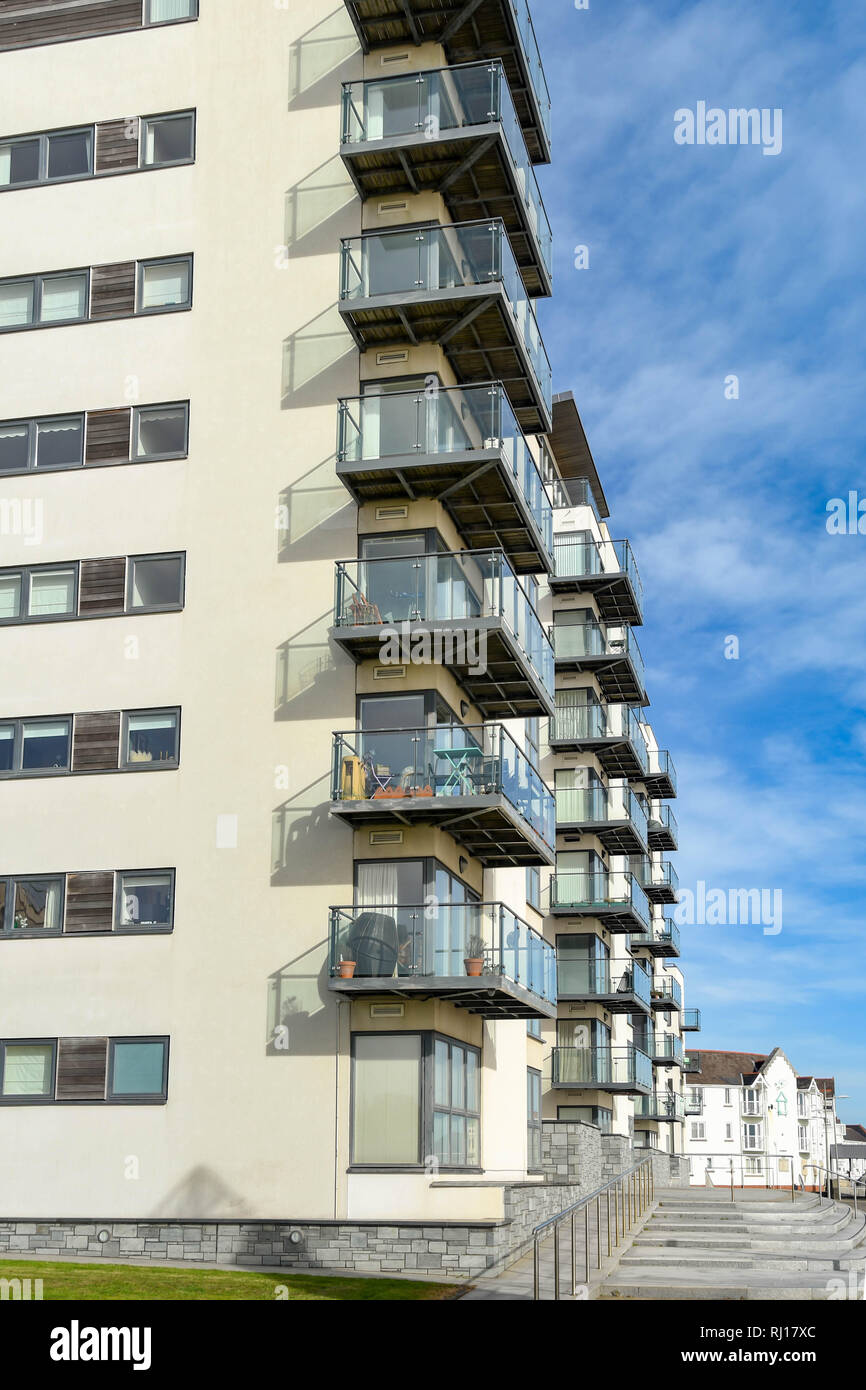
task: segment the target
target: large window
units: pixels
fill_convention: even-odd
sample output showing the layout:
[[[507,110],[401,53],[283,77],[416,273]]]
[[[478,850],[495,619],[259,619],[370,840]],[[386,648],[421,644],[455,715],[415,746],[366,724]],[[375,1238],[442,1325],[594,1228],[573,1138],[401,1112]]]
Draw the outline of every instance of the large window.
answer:
[[[459,1168],[480,1166],[480,1052],[466,1045],[431,1033],[357,1034],[353,1034],[352,1157],[353,1164],[378,1167],[419,1167],[433,1160],[442,1167]]]
[[[51,773],[69,770],[71,721],[67,719],[34,719],[0,722],[0,775]]]
[[[0,931],[17,935],[31,933],[43,934],[61,931],[63,919],[64,876],[35,876],[29,877],[0,879]]]
[[[140,262],[138,268],[138,313],[162,312],[190,308],[192,298],[192,257],[183,257]]]
[[[93,127],[57,131],[0,142],[0,189],[89,176],[93,169]]]
[[[83,462],[84,416],[80,415],[0,422],[0,474],[24,472],[34,469],[45,470],[81,466]]]
[[[0,1095],[5,1100],[11,1100],[19,1102],[51,1100],[54,1091],[55,1043],[51,1040],[0,1042],[0,1065],[2,1072],[0,1079]]]
[[[541,1169],[542,1161],[542,1119],[541,1115],[542,1079],[541,1072],[530,1068],[527,1072],[527,1166],[529,1171],[537,1171]]]
[[[179,753],[179,710],[158,711],[128,712],[124,714],[124,727],[122,753],[122,764],[126,770],[156,765],[167,767],[177,766]]]
[[[87,318],[89,271],[78,271],[59,274],[35,276],[13,280],[0,280],[0,331],[46,324],[73,323]]]
[[[168,1038],[125,1038],[110,1040],[108,1071],[108,1100],[113,1101],[151,1101],[165,1099],[167,1092]]]
[[[133,458],[137,461],[177,458],[186,456],[188,448],[188,418],[189,408],[187,403],[174,404],[136,408],[133,413]]]
[[[8,623],[74,616],[76,609],[77,566],[60,566],[0,571],[0,623]]]
[[[183,607],[184,593],[184,554],[153,556],[135,556],[129,558],[127,576],[127,608],[129,612],[142,611],[176,610]]]
[[[145,25],[152,25],[177,22],[196,18],[198,14],[198,0],[146,0],[145,17]]]
[[[121,931],[170,931],[173,925],[174,885],[174,871],[146,872],[131,871],[118,874],[115,910],[115,927]]]
[[[143,167],[159,167],[190,162],[194,159],[195,139],[195,112],[188,111],[174,114],[149,117],[142,120],[141,142],[141,162]]]

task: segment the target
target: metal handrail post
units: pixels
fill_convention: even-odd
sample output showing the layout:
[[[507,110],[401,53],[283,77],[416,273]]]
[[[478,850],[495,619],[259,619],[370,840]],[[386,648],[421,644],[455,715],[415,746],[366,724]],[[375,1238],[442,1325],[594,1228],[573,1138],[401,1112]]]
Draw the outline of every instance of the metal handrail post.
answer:
[[[553,1227],[554,1249],[554,1274],[555,1300],[560,1300],[561,1295],[560,1290],[560,1227],[558,1223]]]

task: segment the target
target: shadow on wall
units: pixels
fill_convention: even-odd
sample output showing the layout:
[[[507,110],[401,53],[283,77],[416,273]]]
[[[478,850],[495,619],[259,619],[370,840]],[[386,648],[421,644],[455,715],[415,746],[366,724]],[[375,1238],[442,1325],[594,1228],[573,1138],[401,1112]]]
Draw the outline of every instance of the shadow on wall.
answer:
[[[272,853],[271,886],[325,885],[334,883],[334,866],[351,848],[351,841],[344,838],[352,832],[329,817],[331,774],[330,769],[323,777],[290,797],[272,812]]]
[[[333,612],[329,609],[325,615],[297,633],[277,649],[276,659],[275,718],[279,723],[311,719],[346,719],[347,704],[351,709],[352,695],[347,693],[346,677],[352,662],[330,641],[328,633],[333,620]]]
[[[216,1172],[202,1164],[190,1169],[188,1174],[156,1204],[155,1216],[159,1219],[170,1217],[195,1221],[206,1219],[224,1219],[228,1217],[242,1218],[252,1214],[243,1196],[223,1182]]]
[[[336,455],[332,454],[280,493],[277,517],[277,558],[280,563],[292,563],[326,559],[337,560],[355,552],[357,508],[336,474]]]
[[[341,238],[357,234],[360,228],[360,204],[353,184],[340,157],[335,156],[287,190],[285,196],[285,243],[290,257],[321,255],[325,249],[338,248]]]
[[[357,383],[357,363],[352,360],[356,344],[345,327],[336,302],[284,340],[281,403],[283,409],[295,409],[313,406],[335,405],[340,396],[352,395]]]
[[[333,12],[294,42],[290,48],[288,105],[291,110],[312,109],[333,104],[335,84],[358,76],[361,66],[361,51],[359,41],[346,7],[341,5]]]
[[[326,938],[299,957],[287,963],[269,977],[267,1011],[267,1055],[280,1057],[333,1055],[335,1040],[335,1001],[327,986],[329,975],[328,942]],[[323,927],[327,931],[327,913],[323,909]]]

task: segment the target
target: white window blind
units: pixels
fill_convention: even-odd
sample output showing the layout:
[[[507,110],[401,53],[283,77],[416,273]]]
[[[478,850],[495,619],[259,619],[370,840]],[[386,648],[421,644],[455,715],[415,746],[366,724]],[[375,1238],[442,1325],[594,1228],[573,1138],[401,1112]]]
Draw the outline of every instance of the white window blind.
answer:
[[[57,614],[71,613],[73,609],[75,582],[75,574],[72,569],[31,574],[28,611],[30,616],[35,617]]]
[[[52,1050],[50,1045],[6,1046],[3,1082],[3,1096],[44,1096],[50,1094]]]
[[[197,0],[149,0],[149,11],[148,18],[150,23],[154,24],[193,17],[196,11]]]
[[[144,267],[141,309],[147,309],[173,306],[187,303],[189,296],[189,262],[174,262]]]
[[[19,575],[0,577],[0,620],[7,620],[15,618],[19,615],[20,607],[21,580]]]
[[[34,287],[33,283],[28,281],[9,284],[0,284],[0,328],[5,328],[29,324],[33,319]]]
[[[59,277],[44,281],[43,286],[41,316],[41,322],[51,322],[83,318],[85,313],[87,280],[85,275]]]

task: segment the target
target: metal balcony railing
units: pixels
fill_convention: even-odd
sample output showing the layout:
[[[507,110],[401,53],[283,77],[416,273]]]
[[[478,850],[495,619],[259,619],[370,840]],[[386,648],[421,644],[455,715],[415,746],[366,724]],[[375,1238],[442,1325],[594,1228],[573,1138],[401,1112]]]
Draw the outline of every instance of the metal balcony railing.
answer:
[[[555,579],[560,580],[570,579],[596,581],[619,577],[628,582],[635,610],[629,621],[641,622],[644,603],[643,586],[630,543],[626,540],[585,540],[582,535],[559,532],[554,537]]]
[[[606,871],[566,870],[557,872],[550,880],[550,907],[590,915],[598,914],[603,917],[610,913],[622,914],[628,910],[649,929],[651,910],[644,891],[631,873],[624,871]]]
[[[552,1048],[552,1084],[577,1088],[640,1088],[651,1091],[653,1076],[651,1059],[636,1047],[613,1048],[609,1047],[558,1047]]]
[[[598,744],[608,740],[625,742],[631,747],[636,766],[630,769],[635,773],[648,770],[648,751],[643,737],[637,708],[626,704],[606,703],[567,704],[559,702],[549,727],[549,743],[564,742],[571,744]],[[558,702],[571,697],[571,691],[558,693]]]

